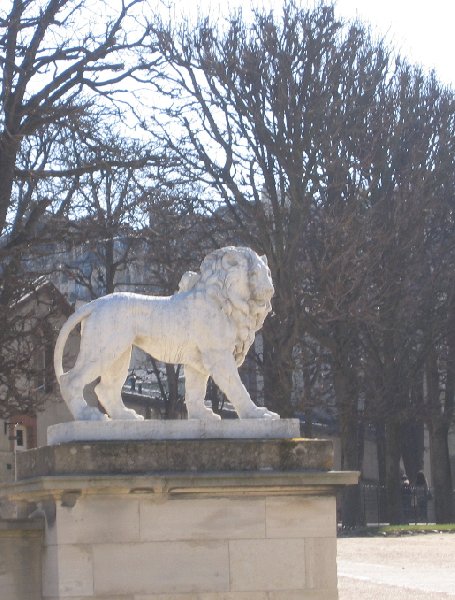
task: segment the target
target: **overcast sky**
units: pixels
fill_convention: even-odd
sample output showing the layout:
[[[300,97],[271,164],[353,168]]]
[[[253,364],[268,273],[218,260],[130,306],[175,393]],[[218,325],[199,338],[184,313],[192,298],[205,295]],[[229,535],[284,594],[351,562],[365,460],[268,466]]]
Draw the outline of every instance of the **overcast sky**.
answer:
[[[386,34],[388,40],[414,63],[418,63],[427,69],[435,69],[440,80],[455,87],[455,0],[337,0],[336,5],[340,14],[350,17],[358,16],[361,20],[370,24],[375,32],[379,34]]]

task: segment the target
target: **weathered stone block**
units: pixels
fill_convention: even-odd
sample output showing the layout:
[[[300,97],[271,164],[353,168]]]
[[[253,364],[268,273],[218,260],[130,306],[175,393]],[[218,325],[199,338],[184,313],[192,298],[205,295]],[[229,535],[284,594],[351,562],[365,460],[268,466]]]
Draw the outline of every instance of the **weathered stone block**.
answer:
[[[92,549],[90,545],[63,545],[59,546],[46,546],[43,558],[43,597],[56,597],[62,599],[76,596],[85,597],[93,597],[94,593],[93,578],[93,564]]]
[[[71,544],[118,543],[139,541],[139,503],[136,498],[126,495],[118,496],[102,494],[104,495],[83,496],[77,500],[73,506],[57,506],[55,523],[48,528],[46,539],[48,545],[59,544]]]
[[[331,441],[322,440],[283,439],[247,440],[249,439],[131,441],[77,442],[38,448],[17,455],[17,470],[19,479],[49,475],[102,474],[120,474],[178,472],[187,472],[280,471],[288,472],[299,471],[326,471],[332,468],[333,460],[333,447]]]
[[[205,591],[229,591],[229,567],[227,542],[199,541],[189,542],[153,542],[138,544],[101,544],[93,546],[93,560],[95,584],[94,589],[96,596],[107,596],[125,593],[144,594],[153,590],[157,593],[185,592],[189,594]]]
[[[203,593],[181,594],[159,594],[135,595],[133,600],[338,600],[337,593],[332,590],[323,590],[320,592],[316,592],[309,590],[283,590],[285,591],[261,592],[253,592]],[[117,598],[110,598],[108,600],[117,600]],[[118,599],[123,600],[123,597]]]
[[[331,538],[308,538],[305,540],[306,544],[305,557],[305,566],[307,585],[308,588],[319,590],[324,589],[329,589],[336,590],[337,586],[336,553],[336,537]]]
[[[336,536],[336,502],[334,497],[320,496],[313,497],[295,496],[279,496],[275,497],[268,497],[266,501],[266,524],[267,538],[281,538],[332,537]]]
[[[268,591],[298,589],[306,588],[305,557],[305,541],[301,539],[268,539],[264,540],[234,540],[229,542],[229,551],[231,578],[231,591],[252,591],[264,589]]]
[[[41,551],[43,536],[44,523],[40,521],[20,520],[0,520],[0,600],[36,600],[40,598],[41,582]]]
[[[189,598],[189,594],[169,594],[137,595],[135,600],[268,600],[269,597],[267,592],[232,592],[218,592],[216,593],[193,593]]]
[[[220,539],[265,538],[265,498],[174,498],[165,503],[154,500],[142,500],[140,507],[140,536],[143,541],[203,539],[209,540]]]
[[[137,597],[134,595],[120,595],[122,596],[116,595],[114,596],[110,595],[108,600],[136,600]],[[87,600],[87,596],[72,596],[71,595],[70,600]],[[61,600],[61,597],[55,597],[45,596],[47,597],[43,597],[43,600]],[[35,600],[35,598],[32,599]]]

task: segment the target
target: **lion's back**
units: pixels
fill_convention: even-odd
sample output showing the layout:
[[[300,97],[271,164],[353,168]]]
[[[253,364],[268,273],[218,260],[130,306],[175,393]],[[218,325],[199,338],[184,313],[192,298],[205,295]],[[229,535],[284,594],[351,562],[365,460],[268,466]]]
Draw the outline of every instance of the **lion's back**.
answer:
[[[101,332],[109,330],[115,335],[119,336],[128,332],[134,335],[138,332],[151,326],[155,329],[166,319],[167,307],[170,301],[170,297],[160,297],[128,292],[116,292],[92,301],[93,309],[85,327],[97,328]]]

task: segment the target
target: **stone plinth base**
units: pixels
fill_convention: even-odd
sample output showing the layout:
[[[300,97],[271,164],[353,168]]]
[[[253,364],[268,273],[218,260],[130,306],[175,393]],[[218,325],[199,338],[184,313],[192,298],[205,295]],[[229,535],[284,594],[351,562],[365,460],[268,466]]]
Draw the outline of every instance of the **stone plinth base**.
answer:
[[[190,420],[156,420],[134,421],[124,420],[98,421],[76,421],[57,424],[49,427],[47,435],[48,445],[75,441],[128,440],[171,440],[194,439],[267,439],[300,438],[300,425],[298,419],[245,419],[210,421],[192,419]]]
[[[252,473],[266,471],[284,472],[301,471],[303,464],[306,470],[328,471],[333,466],[333,447],[331,441],[298,439],[288,440],[258,440],[234,439],[216,440],[203,440],[116,441],[90,442],[76,442],[38,448],[17,455],[17,473],[19,479],[50,475],[73,475],[77,473],[83,473],[87,475],[149,473],[227,473],[248,471]]]
[[[151,467],[152,463],[141,458],[142,471],[131,459],[131,473],[127,472],[128,459],[124,459],[121,474],[107,472],[106,454],[120,455],[121,442],[70,443],[23,453],[18,462],[19,481],[4,487],[2,494],[26,516],[27,511],[46,515],[42,590],[33,600],[81,600],[85,598],[125,600],[337,600],[336,556],[336,515],[335,494],[340,485],[356,483],[358,473],[330,472],[329,442],[305,440],[187,440],[178,442],[138,442],[140,450],[134,456],[128,443],[123,444],[130,459],[159,452],[158,445],[163,445],[160,470]],[[243,443],[242,452],[235,452],[235,445]],[[215,462],[206,462],[211,454],[217,457]],[[62,459],[72,457],[70,465]],[[197,455],[206,456],[198,462]],[[177,468],[180,455],[181,469]]]

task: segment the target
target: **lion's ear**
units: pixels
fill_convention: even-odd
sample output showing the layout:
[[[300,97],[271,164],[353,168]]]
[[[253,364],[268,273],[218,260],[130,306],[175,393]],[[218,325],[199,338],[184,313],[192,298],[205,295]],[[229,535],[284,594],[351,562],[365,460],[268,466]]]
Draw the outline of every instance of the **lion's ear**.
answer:
[[[199,275],[197,273],[190,271],[186,271],[183,275],[179,283],[178,291],[181,292],[189,291],[195,286],[199,279]]]
[[[264,253],[264,255],[260,256],[260,258],[268,267],[268,262],[267,257]]]

